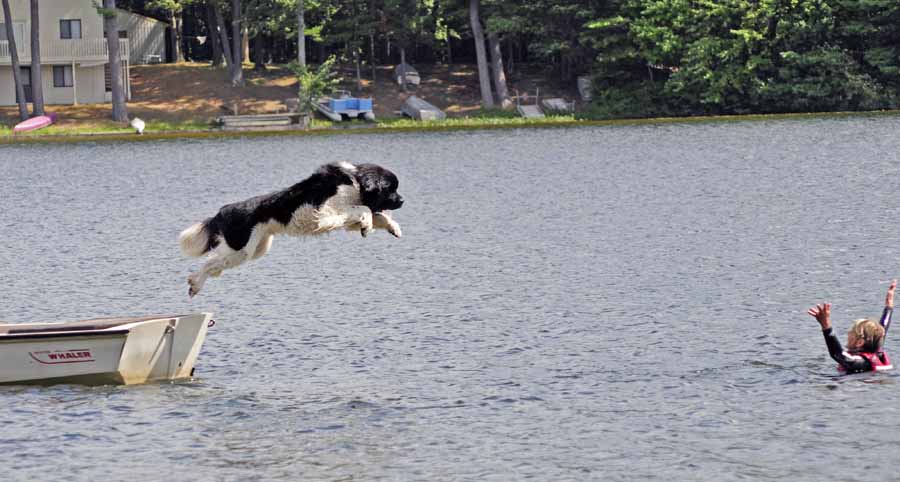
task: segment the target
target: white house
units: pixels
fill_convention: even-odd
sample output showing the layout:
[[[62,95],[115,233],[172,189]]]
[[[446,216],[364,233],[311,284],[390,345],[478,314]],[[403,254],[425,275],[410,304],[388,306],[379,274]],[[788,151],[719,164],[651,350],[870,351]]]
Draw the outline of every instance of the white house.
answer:
[[[120,39],[128,39],[130,48],[129,63],[133,65],[166,62],[166,32],[169,27],[168,23],[125,10],[117,9],[117,25]]]
[[[43,94],[45,104],[105,103],[111,100],[108,70],[108,51],[103,29],[103,20],[94,5],[94,0],[43,0],[39,4],[40,34]],[[20,76],[26,85],[26,99],[31,101],[30,68],[31,58],[30,35],[31,24],[29,0],[10,0],[10,6],[20,64],[24,75]],[[16,97],[5,25],[0,22],[0,105],[15,105]],[[129,43],[127,39],[120,39],[119,44],[127,98],[131,98],[128,61],[129,55]]]

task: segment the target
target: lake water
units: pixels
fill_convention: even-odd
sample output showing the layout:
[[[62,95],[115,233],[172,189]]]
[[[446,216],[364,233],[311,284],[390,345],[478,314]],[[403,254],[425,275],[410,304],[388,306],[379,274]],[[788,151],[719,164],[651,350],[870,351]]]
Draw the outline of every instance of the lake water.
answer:
[[[895,479],[900,468],[900,372],[839,377],[808,306],[832,301],[835,327],[842,340],[852,318],[879,315],[887,282],[900,274],[900,117],[855,118],[445,133],[261,138],[0,147],[1,318],[12,322],[69,320],[105,316],[213,310],[218,324],[210,330],[193,381],[124,387],[0,387],[0,474],[3,480],[131,481],[341,480],[563,481],[700,480],[868,481]],[[294,184],[326,161],[378,162],[397,173],[406,204],[395,213],[405,237],[340,233],[318,238],[277,238],[269,255],[210,280],[196,299],[188,300],[185,278],[200,262],[182,257],[175,241],[181,229],[214,213],[221,205]]]

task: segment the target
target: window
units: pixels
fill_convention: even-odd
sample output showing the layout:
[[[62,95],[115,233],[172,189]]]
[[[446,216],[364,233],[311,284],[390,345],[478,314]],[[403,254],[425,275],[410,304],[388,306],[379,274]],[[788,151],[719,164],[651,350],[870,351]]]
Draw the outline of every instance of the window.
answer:
[[[53,87],[73,87],[73,77],[72,66],[66,65],[64,66],[53,66]]]
[[[81,19],[75,19],[73,20],[60,20],[60,39],[82,39],[81,24]]]
[[[14,37],[17,44],[19,50],[22,50],[24,28],[24,24],[14,22],[13,25]],[[6,27],[5,23],[0,22],[0,41],[7,41],[7,36]]]

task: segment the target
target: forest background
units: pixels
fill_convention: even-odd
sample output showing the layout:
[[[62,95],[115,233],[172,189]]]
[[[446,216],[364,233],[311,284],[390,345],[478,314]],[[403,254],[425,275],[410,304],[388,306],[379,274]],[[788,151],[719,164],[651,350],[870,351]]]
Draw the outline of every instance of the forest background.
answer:
[[[499,56],[505,71],[523,64],[538,64],[562,81],[574,83],[579,74],[593,78],[594,102],[587,116],[599,118],[897,109],[900,90],[900,3],[893,0],[692,0],[480,0],[480,15],[491,56]],[[402,53],[410,63],[471,62],[476,59],[470,8],[477,0],[196,0],[119,0],[120,6],[171,20],[178,27],[182,54],[196,60],[220,57],[215,40],[199,45],[197,37],[215,38],[214,6],[221,10],[227,23],[238,13],[250,39],[250,61],[282,63],[297,59],[298,8],[304,10],[305,48],[314,63],[336,53],[346,62],[356,62],[363,77],[372,65],[396,62]]]
[[[540,70],[544,75],[574,89],[577,77],[586,76],[592,81],[593,101],[579,116],[596,119],[675,116],[877,110],[896,109],[900,101],[900,1],[884,0],[532,0],[525,2],[508,0],[117,0],[115,5],[172,23],[170,61],[207,61],[225,67],[231,85],[240,85],[247,60],[260,69],[272,64],[320,63],[335,54],[343,65],[354,65],[356,78],[375,78],[379,65],[407,63],[420,64],[477,63],[483,107],[493,107],[509,99],[504,76],[521,69]]]

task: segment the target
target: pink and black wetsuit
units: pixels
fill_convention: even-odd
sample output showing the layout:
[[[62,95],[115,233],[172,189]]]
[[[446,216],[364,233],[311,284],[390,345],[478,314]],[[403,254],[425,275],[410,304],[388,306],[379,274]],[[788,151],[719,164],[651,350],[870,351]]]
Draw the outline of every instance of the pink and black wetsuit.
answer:
[[[844,351],[838,338],[834,335],[833,330],[830,328],[823,332],[830,356],[838,363],[838,369],[843,372],[850,373],[856,373],[870,371],[879,371],[893,368],[890,359],[884,351],[874,352],[852,352]],[[885,307],[880,323],[884,330],[886,335],[891,322],[892,312],[892,308]]]

